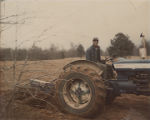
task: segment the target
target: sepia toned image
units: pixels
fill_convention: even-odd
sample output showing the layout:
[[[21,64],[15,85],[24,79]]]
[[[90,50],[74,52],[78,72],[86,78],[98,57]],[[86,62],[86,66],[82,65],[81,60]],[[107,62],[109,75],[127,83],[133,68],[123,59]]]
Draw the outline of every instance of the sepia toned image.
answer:
[[[0,0],[0,120],[150,120],[150,21],[150,0]]]

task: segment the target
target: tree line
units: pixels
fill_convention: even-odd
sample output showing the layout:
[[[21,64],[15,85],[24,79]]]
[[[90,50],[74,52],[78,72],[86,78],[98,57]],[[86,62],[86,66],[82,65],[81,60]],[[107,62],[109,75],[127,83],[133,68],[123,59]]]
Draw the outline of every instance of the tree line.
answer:
[[[85,51],[83,45],[80,44],[78,45],[71,44],[71,48],[67,50],[63,49],[61,50],[60,51],[58,47],[53,44],[51,45],[49,49],[42,49],[34,44],[31,48],[27,49],[20,49],[4,48],[0,48],[0,59],[1,61],[8,60],[15,60],[13,59],[20,60],[26,60],[24,59],[33,60],[45,60],[60,59],[72,57],[83,57],[85,53]]]
[[[17,60],[23,60],[27,58],[29,59],[27,60],[45,60],[60,59],[72,57],[81,57],[85,56],[85,50],[82,44],[77,45],[73,44],[72,43],[70,49],[67,50],[63,49],[58,49],[58,47],[53,44],[51,45],[49,49],[42,49],[34,44],[33,45],[31,48],[27,49],[19,49],[15,50],[11,48],[0,48],[0,60],[14,60],[14,58]],[[139,55],[139,51],[138,53],[140,47],[143,47],[141,42],[141,45],[137,46],[133,43],[129,36],[122,33],[117,33],[111,41],[111,45],[106,49],[106,51],[101,50],[101,54],[104,55],[108,55],[112,57],[118,57],[133,56],[137,56]],[[150,41],[148,41],[146,42],[147,54],[150,55]]]

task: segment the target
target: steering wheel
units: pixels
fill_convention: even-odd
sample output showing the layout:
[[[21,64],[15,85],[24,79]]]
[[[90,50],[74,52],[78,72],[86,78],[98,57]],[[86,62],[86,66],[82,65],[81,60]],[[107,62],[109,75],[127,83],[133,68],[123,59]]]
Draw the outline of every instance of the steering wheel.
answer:
[[[105,63],[108,62],[112,62],[114,60],[110,57],[105,57]]]

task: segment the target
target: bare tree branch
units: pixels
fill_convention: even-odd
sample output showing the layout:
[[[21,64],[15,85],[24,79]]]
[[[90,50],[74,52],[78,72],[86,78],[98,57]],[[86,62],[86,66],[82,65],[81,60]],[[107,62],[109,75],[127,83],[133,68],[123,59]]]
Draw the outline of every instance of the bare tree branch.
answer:
[[[18,16],[20,16],[16,14],[16,15],[7,16],[7,17],[0,18],[0,20],[3,20],[14,17]]]

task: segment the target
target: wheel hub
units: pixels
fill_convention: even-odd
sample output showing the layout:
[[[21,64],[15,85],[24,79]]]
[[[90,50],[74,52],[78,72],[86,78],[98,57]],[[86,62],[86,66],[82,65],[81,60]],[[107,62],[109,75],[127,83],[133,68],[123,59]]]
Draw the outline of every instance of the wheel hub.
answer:
[[[72,107],[76,109],[81,109],[89,104],[90,101],[92,96],[91,90],[87,82],[81,79],[75,79],[73,80],[68,80],[70,81],[66,83],[64,88],[63,91],[63,96],[66,103],[67,104],[71,107]]]

